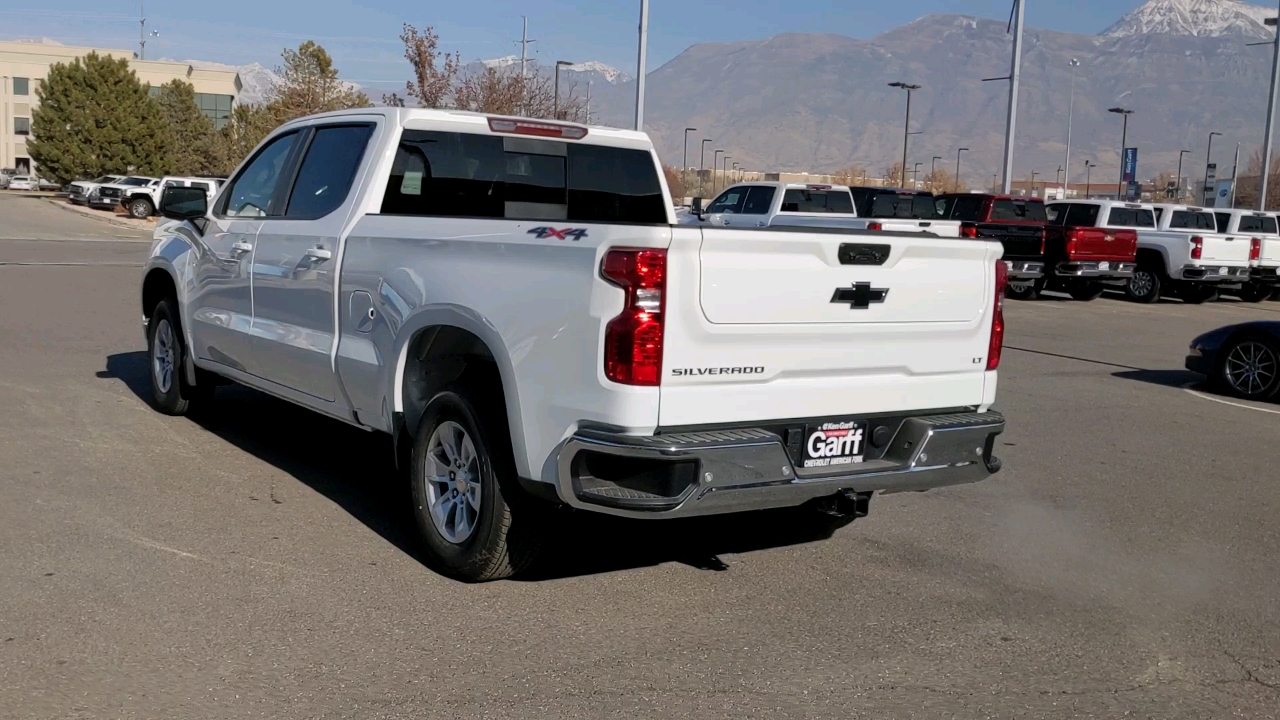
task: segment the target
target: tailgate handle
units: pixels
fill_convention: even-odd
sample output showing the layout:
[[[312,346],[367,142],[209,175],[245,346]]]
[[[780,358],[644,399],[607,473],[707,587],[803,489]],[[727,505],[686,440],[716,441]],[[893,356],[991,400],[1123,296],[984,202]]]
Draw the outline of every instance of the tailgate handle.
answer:
[[[891,250],[891,246],[882,244],[858,244],[846,243],[839,246],[838,254],[839,262],[843,265],[882,265],[888,260]]]

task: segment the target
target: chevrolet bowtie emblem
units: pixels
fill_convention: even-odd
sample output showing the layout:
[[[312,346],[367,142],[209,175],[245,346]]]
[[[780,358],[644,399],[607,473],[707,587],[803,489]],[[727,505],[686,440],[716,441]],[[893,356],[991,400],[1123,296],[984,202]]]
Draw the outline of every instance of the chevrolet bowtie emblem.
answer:
[[[872,303],[882,303],[886,301],[889,289],[882,289],[872,288],[870,282],[857,282],[850,288],[836,288],[830,303],[849,303],[851,309],[868,309]]]

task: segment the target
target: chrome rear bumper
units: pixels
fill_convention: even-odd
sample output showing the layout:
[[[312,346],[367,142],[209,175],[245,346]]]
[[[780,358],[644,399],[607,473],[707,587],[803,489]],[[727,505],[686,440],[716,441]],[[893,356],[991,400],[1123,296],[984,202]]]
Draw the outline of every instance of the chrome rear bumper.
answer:
[[[797,467],[781,435],[762,428],[714,429],[666,435],[632,436],[583,429],[566,441],[557,457],[557,494],[562,501],[576,508],[635,518],[673,518],[788,507],[847,490],[857,492],[889,492],[916,491],[981,481],[999,470],[1001,463],[993,454],[995,437],[1004,431],[1005,419],[997,412],[909,417],[901,422],[891,440],[861,463],[847,466],[838,474],[820,475]],[[601,466],[620,470],[627,476],[602,479],[592,474]]]
[[[1131,278],[1136,268],[1135,262],[1087,261],[1059,263],[1055,269],[1055,274],[1060,277],[1091,278]]]

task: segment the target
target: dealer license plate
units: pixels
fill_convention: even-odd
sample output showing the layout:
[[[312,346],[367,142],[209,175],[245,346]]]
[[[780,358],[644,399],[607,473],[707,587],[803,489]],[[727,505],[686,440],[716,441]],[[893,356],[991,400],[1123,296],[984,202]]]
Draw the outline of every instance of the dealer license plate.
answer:
[[[1099,262],[1098,267],[1100,271],[1110,271],[1110,263],[1105,261]]]
[[[802,462],[803,467],[809,469],[823,468],[860,463],[864,461],[867,423],[860,420],[848,420],[822,423],[808,426],[806,431]]]

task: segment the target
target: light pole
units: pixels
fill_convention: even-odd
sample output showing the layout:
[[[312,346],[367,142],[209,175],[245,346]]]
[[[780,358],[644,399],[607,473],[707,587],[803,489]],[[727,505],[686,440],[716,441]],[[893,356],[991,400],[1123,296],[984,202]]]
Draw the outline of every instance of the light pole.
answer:
[[[734,171],[734,182],[736,183],[740,181],[739,168],[739,163],[735,161],[731,164]]]
[[[729,185],[727,172],[729,160],[731,159],[731,156],[725,155],[722,162],[722,175],[725,180],[725,188]]]
[[[1031,174],[1031,196],[1035,198],[1035,186],[1036,178],[1039,174],[1038,172],[1034,171]]]
[[[1069,186],[1069,171],[1071,155],[1073,114],[1074,106],[1074,89],[1076,77],[1076,71],[1080,64],[1078,59],[1072,58],[1069,63],[1072,71],[1067,132],[1067,141],[1063,183],[1064,189],[1064,199],[1066,192],[1066,187]]]
[[[648,0],[641,0],[638,45],[638,60],[636,82],[635,130],[640,132],[643,128],[645,83],[649,4]]]
[[[1214,131],[1209,134],[1208,149],[1206,155],[1205,176],[1205,187],[1203,195],[1207,198],[1211,189],[1209,185],[1209,166],[1211,158],[1211,152],[1213,139],[1216,135],[1221,137],[1222,133]]]
[[[712,169],[713,171],[712,175],[713,185],[713,194],[716,194],[718,188],[716,171],[719,166],[719,155],[725,152],[723,149],[718,149],[713,152],[713,165]]]
[[[1181,203],[1182,197],[1181,172],[1183,164],[1183,159],[1186,154],[1190,154],[1192,151],[1184,149],[1180,151],[1179,158],[1177,175],[1175,179],[1177,190],[1177,196],[1176,201]]]
[[[1124,154],[1127,142],[1127,122],[1128,116],[1134,112],[1133,110],[1117,107],[1109,109],[1109,112],[1122,115],[1124,121],[1123,123],[1121,149],[1120,178],[1118,184],[1117,201],[1122,199],[1124,179]]]
[[[954,179],[953,192],[959,192],[961,160],[961,153],[970,150],[966,147],[962,147],[957,150],[956,174]]]
[[[1091,164],[1087,159],[1085,162],[1086,172],[1086,188],[1085,199],[1089,199],[1091,188],[1091,172],[1092,168],[1097,166],[1095,164]]]
[[[1265,211],[1267,206],[1267,199],[1273,142],[1275,115],[1275,110],[1277,95],[1280,91],[1280,28],[1278,28],[1274,46],[1273,63],[1270,92],[1268,104],[1263,155],[1263,166],[1260,184],[1259,211]],[[1276,25],[1278,20],[1268,17],[1264,22],[1269,26]]]
[[[553,119],[561,119],[559,113],[558,104],[560,95],[559,92],[559,80],[561,67],[573,65],[571,61],[558,60],[555,64],[554,95],[553,102]]]
[[[1059,185],[1062,190],[1063,194],[1063,199],[1065,199],[1066,192],[1065,187],[1062,183],[1063,166],[1059,166],[1056,173],[1055,178],[1055,184]]]
[[[934,156],[932,159],[932,163],[930,179],[930,190],[933,191],[936,186],[936,167],[937,161],[943,159],[941,156]]]
[[[701,194],[705,190],[705,186],[703,178],[703,174],[705,171],[705,151],[707,144],[715,141],[712,139],[703,139],[701,142],[701,152],[699,176],[699,190]]]
[[[920,182],[918,177],[920,169],[924,163],[921,162],[915,163],[912,171],[913,177],[913,189],[919,189]]]
[[[684,141],[683,148],[684,158],[682,170],[687,171],[688,167],[687,154],[687,150],[688,136],[689,132],[698,130],[696,128],[686,127],[684,130]]]
[[[993,173],[992,193],[994,194],[998,192],[998,174]]]
[[[902,82],[889,83],[889,86],[905,90],[907,94],[906,110],[904,128],[904,140],[902,166],[902,187],[906,187],[908,144],[909,136],[911,98],[913,91],[921,88],[921,85]]]

